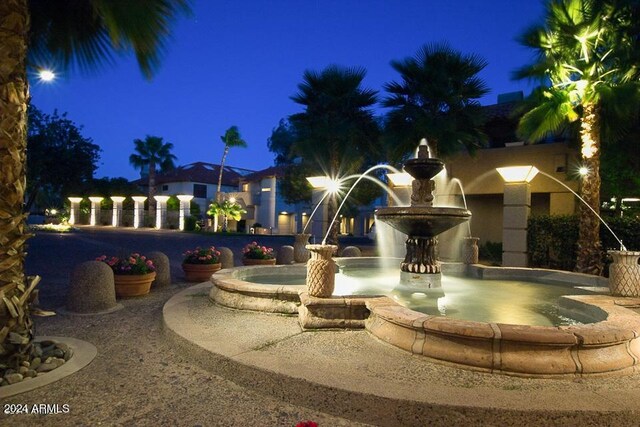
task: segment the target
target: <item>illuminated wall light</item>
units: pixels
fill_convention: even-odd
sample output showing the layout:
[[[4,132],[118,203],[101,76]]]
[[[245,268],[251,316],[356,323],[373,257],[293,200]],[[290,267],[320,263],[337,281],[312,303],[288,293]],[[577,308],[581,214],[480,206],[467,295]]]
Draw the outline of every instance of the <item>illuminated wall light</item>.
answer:
[[[585,166],[583,166],[578,169],[578,171],[579,175],[584,176],[588,175],[589,173],[589,168]]]
[[[261,191],[264,192],[270,192],[271,190],[271,188],[269,187],[264,187],[266,188],[261,188]]]
[[[513,183],[514,182],[529,182],[538,174],[538,169],[534,166],[514,166],[508,167],[495,168],[501,176],[505,182]]]
[[[412,185],[413,177],[407,173],[388,173],[387,176],[391,184],[395,187],[404,187]]]

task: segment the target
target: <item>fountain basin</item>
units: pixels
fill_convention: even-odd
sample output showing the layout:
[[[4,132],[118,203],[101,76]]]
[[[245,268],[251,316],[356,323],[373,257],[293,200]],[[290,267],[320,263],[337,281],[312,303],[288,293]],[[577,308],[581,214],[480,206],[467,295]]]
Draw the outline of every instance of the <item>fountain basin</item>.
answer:
[[[406,207],[383,207],[376,210],[375,215],[377,219],[388,224],[399,231],[412,237],[418,237],[431,238],[460,224],[468,220],[471,216],[471,212],[466,209],[449,207],[434,207],[408,206]]]
[[[476,370],[522,376],[557,377],[634,373],[639,369],[640,351],[640,316],[623,305],[640,304],[639,299],[617,298],[606,295],[585,295],[561,297],[559,303],[562,310],[573,317],[595,323],[560,327],[517,325],[493,322],[478,322],[424,314],[408,309],[387,296],[336,296],[329,298],[313,298],[308,295],[304,286],[250,283],[241,278],[268,273],[274,277],[299,277],[304,274],[304,265],[267,267],[242,267],[222,271],[213,275],[211,280],[214,285],[209,297],[217,303],[228,307],[300,316],[300,321],[304,329],[327,328],[364,328],[374,337],[404,350],[438,361]],[[603,279],[592,276],[550,270],[485,267],[477,266],[455,266],[475,277],[483,277],[538,280],[556,283],[570,283],[586,286],[605,286]],[[338,263],[353,261],[366,266],[367,260],[357,259],[337,259]]]

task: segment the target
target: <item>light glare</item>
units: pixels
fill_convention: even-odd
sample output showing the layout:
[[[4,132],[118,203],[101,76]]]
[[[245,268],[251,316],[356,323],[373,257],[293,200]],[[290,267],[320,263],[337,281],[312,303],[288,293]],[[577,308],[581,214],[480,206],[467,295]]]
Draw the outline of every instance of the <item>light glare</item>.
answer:
[[[55,75],[51,70],[45,69],[41,69],[38,74],[41,81],[46,82],[50,82],[54,80],[55,79]]]

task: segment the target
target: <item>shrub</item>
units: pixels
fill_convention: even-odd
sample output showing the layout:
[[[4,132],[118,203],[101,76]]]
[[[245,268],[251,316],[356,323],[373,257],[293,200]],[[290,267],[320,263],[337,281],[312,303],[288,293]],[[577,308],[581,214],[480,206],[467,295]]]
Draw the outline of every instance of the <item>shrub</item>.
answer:
[[[530,266],[535,267],[548,268],[566,270],[573,270],[575,266],[578,235],[578,220],[576,216],[570,215],[544,215],[529,217],[528,226],[528,247]]]
[[[272,259],[276,257],[273,252],[273,248],[271,248],[259,245],[258,243],[254,241],[243,248],[243,256],[248,259]]]

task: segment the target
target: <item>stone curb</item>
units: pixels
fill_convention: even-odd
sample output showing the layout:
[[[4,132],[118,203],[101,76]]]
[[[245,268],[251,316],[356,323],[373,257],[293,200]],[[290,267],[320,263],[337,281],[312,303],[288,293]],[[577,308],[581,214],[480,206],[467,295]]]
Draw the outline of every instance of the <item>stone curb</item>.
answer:
[[[97,354],[97,348],[91,343],[73,338],[68,337],[46,336],[37,336],[34,340],[39,341],[48,340],[66,344],[73,349],[73,356],[65,363],[59,367],[43,375],[11,385],[0,387],[0,400],[8,397],[27,392],[43,386],[47,385],[64,378],[78,371],[91,363]]]

